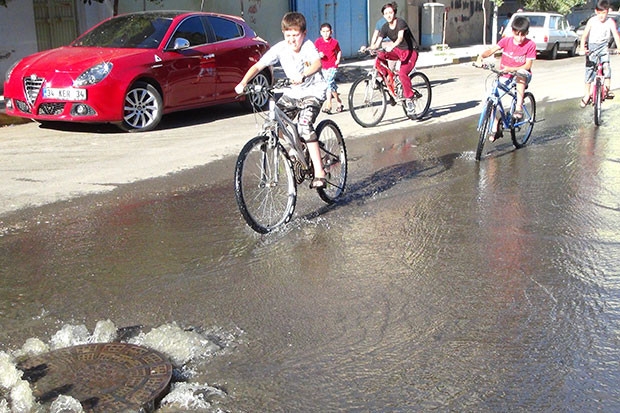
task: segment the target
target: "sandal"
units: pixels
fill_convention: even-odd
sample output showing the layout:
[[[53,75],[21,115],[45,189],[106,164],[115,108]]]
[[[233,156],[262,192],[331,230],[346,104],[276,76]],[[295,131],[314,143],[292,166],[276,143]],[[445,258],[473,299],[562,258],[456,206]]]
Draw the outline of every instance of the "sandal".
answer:
[[[615,95],[610,89],[607,89],[606,97],[604,98],[608,99],[612,99],[616,96]]]
[[[344,111],[344,106],[342,103],[340,106],[336,108],[336,112],[339,113]]]
[[[331,108],[323,108],[322,111],[323,113],[327,114],[331,114]]]
[[[325,177],[321,177],[323,178],[314,178],[311,183],[310,186],[311,189],[318,189],[325,188],[327,182]]]
[[[586,100],[586,98],[582,98],[580,103],[580,107],[583,108],[584,108],[590,103],[591,99],[591,98],[589,95]]]
[[[498,130],[489,134],[488,138],[490,142],[493,142],[502,137],[503,137],[503,133],[501,129],[498,129]]]

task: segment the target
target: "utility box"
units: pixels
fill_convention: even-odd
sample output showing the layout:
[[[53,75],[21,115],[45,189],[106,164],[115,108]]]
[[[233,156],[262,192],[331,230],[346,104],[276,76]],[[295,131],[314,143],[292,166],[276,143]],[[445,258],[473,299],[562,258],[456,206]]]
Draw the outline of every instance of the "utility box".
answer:
[[[427,49],[436,44],[440,44],[443,42],[442,35],[443,37],[444,16],[445,6],[440,3],[426,3],[422,5],[421,32],[421,47]]]

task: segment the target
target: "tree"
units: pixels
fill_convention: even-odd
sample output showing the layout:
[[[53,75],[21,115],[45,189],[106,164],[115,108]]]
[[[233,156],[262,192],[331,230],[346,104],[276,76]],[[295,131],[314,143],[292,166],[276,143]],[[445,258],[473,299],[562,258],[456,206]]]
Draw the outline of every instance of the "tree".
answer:
[[[114,16],[118,15],[118,10],[119,0],[114,0],[113,3],[113,16]],[[101,3],[105,2],[105,0],[83,0],[84,4],[92,4],[93,1],[96,2]],[[161,4],[163,0],[147,0],[154,3]],[[0,0],[0,5],[3,1],[7,1],[5,0]]]
[[[554,11],[559,13],[565,15],[571,12],[573,7],[583,5],[588,2],[585,0],[526,0],[524,5],[527,10],[545,11],[550,12]]]

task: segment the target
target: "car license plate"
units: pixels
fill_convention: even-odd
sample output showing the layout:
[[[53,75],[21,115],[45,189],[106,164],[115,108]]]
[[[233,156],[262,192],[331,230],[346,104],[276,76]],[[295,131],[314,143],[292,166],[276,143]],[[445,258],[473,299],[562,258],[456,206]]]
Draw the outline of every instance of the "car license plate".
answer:
[[[44,97],[50,99],[80,101],[86,100],[87,94],[85,89],[69,88],[44,88]]]

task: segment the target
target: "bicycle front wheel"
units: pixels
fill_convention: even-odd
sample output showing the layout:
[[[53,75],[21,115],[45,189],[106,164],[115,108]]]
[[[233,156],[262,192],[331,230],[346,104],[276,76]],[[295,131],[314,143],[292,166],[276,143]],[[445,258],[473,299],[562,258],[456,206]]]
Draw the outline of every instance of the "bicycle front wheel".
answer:
[[[353,119],[360,125],[364,127],[369,127],[376,126],[383,118],[385,114],[387,106],[387,101],[383,86],[369,76],[357,79],[351,86],[348,98],[349,108]]]
[[[594,114],[594,121],[596,126],[600,126],[601,122],[601,114],[602,98],[603,84],[598,76],[595,81],[594,101],[593,100]]]
[[[411,114],[407,112],[406,104],[403,101],[403,106],[406,116],[413,120],[423,118],[428,112],[431,104],[432,92],[430,82],[427,76],[420,72],[413,72],[410,76],[413,91],[414,95],[412,100],[414,104],[414,110]]]
[[[235,193],[237,204],[244,219],[253,230],[260,233],[267,233],[289,221],[295,208],[297,192],[295,179],[291,163],[283,147],[277,140],[267,136],[258,136],[249,141],[242,149],[237,160],[235,170]]]
[[[323,167],[326,173],[326,186],[322,188],[317,189],[319,195],[323,201],[330,204],[336,201],[343,193],[345,188],[347,175],[347,158],[345,144],[340,130],[336,123],[331,120],[324,120],[319,123],[316,129],[320,150]]]
[[[493,121],[493,104],[491,101],[487,101],[481,113],[482,118],[480,119],[479,126],[479,139],[477,147],[475,160],[480,161],[481,159],[484,145],[486,140],[490,134],[492,129]]]
[[[520,148],[526,145],[531,135],[535,123],[536,111],[536,104],[533,94],[525,91],[523,103],[523,115],[522,119],[513,119],[511,122],[511,135],[513,144],[516,148]]]

